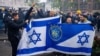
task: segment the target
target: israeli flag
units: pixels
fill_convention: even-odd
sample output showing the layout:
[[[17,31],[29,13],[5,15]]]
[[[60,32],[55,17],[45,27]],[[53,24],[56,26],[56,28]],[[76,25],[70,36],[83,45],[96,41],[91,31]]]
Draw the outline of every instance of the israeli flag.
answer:
[[[67,54],[78,55],[89,55],[90,56],[91,54],[93,42],[94,37],[95,33],[94,29],[91,25],[85,24],[59,24],[55,25],[51,25],[46,28],[48,28],[47,31],[47,42],[46,42],[48,49],[46,50],[50,51],[59,52]]]
[[[55,24],[60,23],[60,16],[57,16],[53,17],[46,18],[36,19],[32,19],[29,24],[29,25],[26,26],[23,31],[22,37],[18,46],[17,56],[28,56],[35,55],[43,53],[44,53],[48,52],[45,50],[47,49],[46,42],[46,32],[47,28],[46,25],[51,24]],[[47,51],[50,52],[52,51]]]

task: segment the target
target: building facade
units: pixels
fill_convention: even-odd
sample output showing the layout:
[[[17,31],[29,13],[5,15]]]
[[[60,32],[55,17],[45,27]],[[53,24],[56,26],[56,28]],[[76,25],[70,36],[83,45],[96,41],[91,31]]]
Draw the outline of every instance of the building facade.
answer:
[[[74,11],[79,10],[86,11],[90,11],[90,12],[94,10],[100,10],[100,6],[99,3],[100,5],[100,0],[60,0],[61,2],[59,4],[61,12],[62,11],[70,11],[68,10]],[[55,3],[54,0],[48,0],[48,2]],[[55,0],[57,1],[59,0]]]
[[[24,2],[26,2],[26,0],[1,0],[0,2],[0,6],[9,7],[17,8],[20,7],[26,7],[28,5]]]

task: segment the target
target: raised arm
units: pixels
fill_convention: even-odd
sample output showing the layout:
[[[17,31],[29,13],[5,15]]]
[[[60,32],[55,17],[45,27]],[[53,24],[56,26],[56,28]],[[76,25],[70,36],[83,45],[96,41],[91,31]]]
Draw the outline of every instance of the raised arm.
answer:
[[[32,11],[35,5],[35,3],[33,3],[32,7],[29,9],[25,16],[25,20],[29,19],[30,15],[30,14]]]

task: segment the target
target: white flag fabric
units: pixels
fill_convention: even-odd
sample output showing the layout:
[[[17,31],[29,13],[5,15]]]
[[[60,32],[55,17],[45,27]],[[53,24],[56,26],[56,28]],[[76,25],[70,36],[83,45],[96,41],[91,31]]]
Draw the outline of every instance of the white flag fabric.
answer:
[[[32,19],[29,24],[30,25],[26,25],[26,27],[25,27],[23,32],[22,37],[18,46],[17,56],[29,56],[34,55],[32,56],[39,54],[46,53],[55,52],[59,52],[67,54],[80,55],[91,55],[92,48],[93,42],[94,37],[95,33],[93,26],[92,26],[88,24],[61,24],[60,22],[60,17],[58,16],[53,17],[40,19]],[[58,24],[59,22],[60,24]]]
[[[93,42],[95,34],[95,32],[93,26],[92,26],[88,24],[59,24],[52,26],[48,26],[47,29],[48,27],[47,36],[47,43],[46,41],[47,45],[49,42],[48,49],[46,50],[50,51],[61,52],[62,53],[76,55],[87,55],[91,56]]]
[[[46,25],[51,24],[55,24],[60,23],[60,17],[59,16],[55,16],[55,17],[44,18],[38,19],[32,19],[29,24],[29,25],[26,26],[23,31],[22,37],[18,46],[17,56],[29,56],[43,53],[46,53],[47,51],[46,51],[45,51],[47,47],[46,46]],[[48,52],[50,52],[52,51],[48,51]]]

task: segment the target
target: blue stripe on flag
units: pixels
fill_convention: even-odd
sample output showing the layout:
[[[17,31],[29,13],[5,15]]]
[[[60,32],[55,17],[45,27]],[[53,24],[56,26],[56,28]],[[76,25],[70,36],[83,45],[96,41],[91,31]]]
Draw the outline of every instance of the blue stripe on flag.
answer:
[[[91,53],[92,48],[87,48],[83,47],[77,48],[65,47],[56,46],[55,48],[58,50],[60,50],[66,52],[78,52]],[[27,54],[34,53],[40,51],[42,51],[47,50],[43,47],[35,47],[37,48],[24,49],[18,50],[17,54],[19,55],[22,54]]]
[[[32,23],[31,21],[32,27],[36,27],[45,26],[48,24],[56,24],[60,22],[60,18],[56,18],[56,19],[49,20],[41,21],[32,21]],[[48,19],[48,18],[47,17],[47,19]]]
[[[60,50],[66,52],[82,52],[87,53],[91,53],[92,49],[92,48],[81,47],[75,48],[67,47],[55,46],[54,48],[58,50]]]
[[[21,49],[17,50],[17,54],[19,55],[22,54],[28,54],[37,52],[46,50],[46,48],[44,47],[35,47],[35,48],[23,49]]]
[[[38,27],[45,26],[49,24],[56,24],[60,22],[60,18],[56,18],[54,19],[42,21],[32,21],[31,23],[31,27]],[[29,24],[24,26],[25,27],[27,32],[32,28],[29,27]],[[48,18],[47,17],[47,19],[48,19]]]

